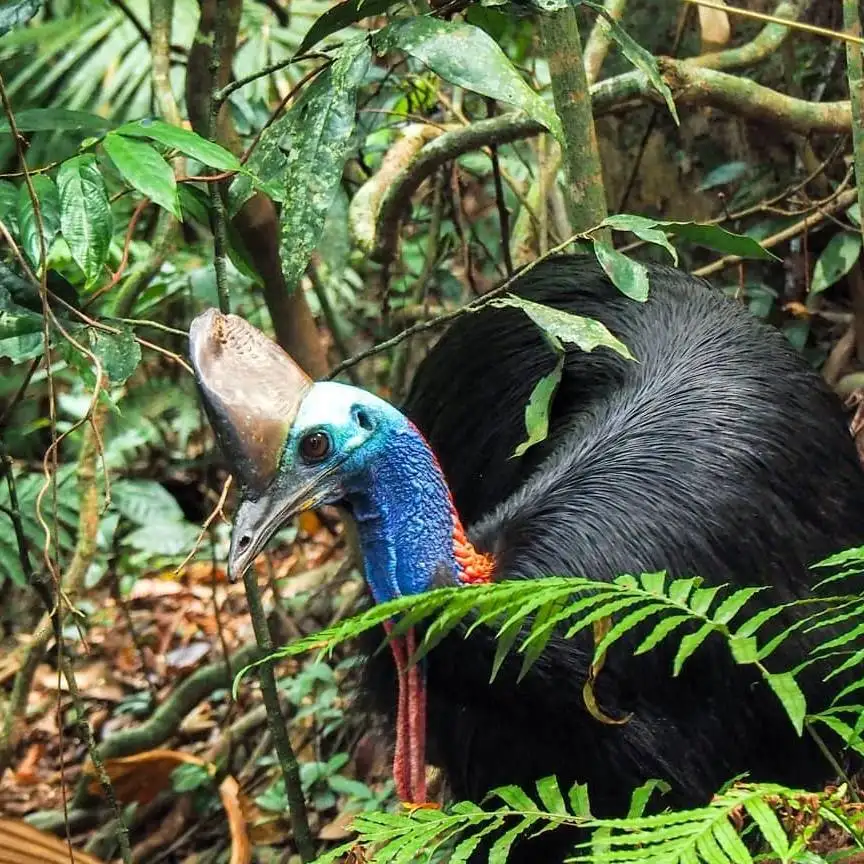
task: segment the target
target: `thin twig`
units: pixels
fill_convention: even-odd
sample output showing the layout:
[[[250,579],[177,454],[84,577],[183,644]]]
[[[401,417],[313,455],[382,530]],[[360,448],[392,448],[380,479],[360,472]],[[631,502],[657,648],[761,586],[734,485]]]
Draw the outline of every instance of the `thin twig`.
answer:
[[[500,285],[483,295],[460,307],[430,320],[416,323],[390,338],[358,353],[334,368],[326,378],[330,381],[347,369],[363,360],[394,347],[406,339],[421,333],[443,326],[464,315],[477,311],[491,301],[506,292],[517,278],[529,272],[543,261],[563,251],[576,240],[583,239],[591,234],[591,230],[585,233],[575,234],[549,250],[546,254],[538,257]]]
[[[742,8],[713,2],[713,0],[684,0],[692,4],[738,16],[757,20],[766,23],[777,24],[831,39],[838,40],[864,45],[864,39],[853,34],[804,23]]]
[[[306,54],[279,61],[268,65],[254,73],[229,83],[224,87],[214,91],[213,100],[219,106],[232,94],[246,85],[296,63],[310,59],[324,59],[331,60],[328,55],[318,52],[312,52]]]

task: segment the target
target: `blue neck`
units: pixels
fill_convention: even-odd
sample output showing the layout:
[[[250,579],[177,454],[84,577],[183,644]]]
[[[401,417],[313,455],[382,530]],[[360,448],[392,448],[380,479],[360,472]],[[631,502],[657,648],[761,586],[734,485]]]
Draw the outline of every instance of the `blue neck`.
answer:
[[[429,447],[412,425],[405,421],[397,425],[388,436],[386,446],[380,448],[370,462],[366,475],[348,497],[359,531],[366,577],[376,603],[401,596],[421,593],[430,588],[436,572],[443,567],[448,574],[456,575],[451,501],[445,480]]]

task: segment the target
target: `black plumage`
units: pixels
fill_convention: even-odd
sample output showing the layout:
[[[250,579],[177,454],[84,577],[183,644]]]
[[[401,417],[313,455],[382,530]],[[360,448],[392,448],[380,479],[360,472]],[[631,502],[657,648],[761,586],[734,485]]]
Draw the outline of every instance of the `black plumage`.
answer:
[[[456,321],[420,365],[404,410],[423,432],[437,455],[473,543],[496,558],[496,578],[521,579],[572,574],[607,580],[619,573],[665,569],[675,576],[701,575],[708,584],[771,585],[748,609],[808,595],[817,579],[807,566],[834,552],[864,543],[864,475],[837,398],[780,335],[703,282],[668,267],[650,266],[651,297],[642,305],[622,296],[592,259],[563,257],[544,262],[520,278],[512,290],[521,297],[601,321],[634,352],[635,364],[604,348],[588,353],[568,348],[562,381],[553,403],[549,438],[518,459],[510,456],[524,436],[524,407],[535,382],[553,367],[554,358],[532,321],[515,309],[487,308]],[[449,636],[428,657],[428,749],[430,762],[443,767],[453,797],[479,800],[494,786],[515,783],[530,789],[538,778],[555,773],[563,787],[587,782],[594,815],[623,815],[633,787],[651,778],[665,779],[673,788],[664,801],[679,806],[700,804],[737,774],[811,788],[830,778],[834,771],[809,737],[798,738],[773,694],[753,670],[734,666],[721,639],[709,638],[676,679],[671,678],[672,656],[681,634],[660,649],[636,658],[623,643],[612,650],[596,687],[599,704],[612,717],[633,716],[623,725],[603,725],[589,715],[581,698],[591,651],[589,634],[567,641],[556,637],[523,681],[515,681],[522,660],[507,661],[493,684],[488,683],[495,642],[483,629],[469,639]],[[392,659],[383,652],[367,662],[365,683],[371,709],[392,719],[395,688]],[[556,831],[516,851],[517,861],[560,861],[570,839]],[[800,634],[769,659],[772,670],[788,669],[808,654],[814,638]],[[802,680],[812,710],[821,708],[838,686],[825,687],[815,667]]]

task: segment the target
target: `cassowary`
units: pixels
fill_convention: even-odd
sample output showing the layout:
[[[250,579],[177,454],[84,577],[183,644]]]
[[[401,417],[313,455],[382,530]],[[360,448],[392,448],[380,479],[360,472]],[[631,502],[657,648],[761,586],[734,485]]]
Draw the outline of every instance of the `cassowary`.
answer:
[[[368,392],[338,383],[312,383],[280,349],[242,319],[207,311],[191,327],[191,355],[212,426],[244,489],[234,524],[229,564],[235,577],[246,569],[280,525],[301,510],[339,502],[356,521],[367,583],[376,602],[422,592],[434,586],[570,574],[608,581],[618,574],[666,570],[672,576],[700,576],[710,585],[770,585],[747,609],[807,597],[817,579],[808,567],[831,553],[864,543],[864,475],[836,398],[779,334],[701,281],[666,267],[650,266],[650,298],[641,305],[621,295],[592,259],[564,256],[545,261],[515,281],[512,293],[564,311],[598,319],[629,347],[635,362],[602,347],[590,353],[568,348],[546,440],[514,459],[513,452],[525,436],[525,406],[534,385],[556,362],[537,327],[516,308],[487,308],[457,320],[422,361],[403,412]],[[480,627],[469,639],[451,634],[419,665],[405,668],[418,637],[411,632],[368,661],[366,679],[372,708],[389,718],[395,733],[394,778],[404,801],[425,800],[425,760],[442,767],[453,796],[479,801],[494,787],[514,782],[530,790],[537,779],[556,774],[562,787],[587,782],[594,815],[623,815],[632,789],[653,777],[671,785],[664,802],[678,806],[701,804],[736,775],[807,787],[831,777],[834,771],[808,735],[798,738],[774,695],[751,667],[736,666],[720,637],[708,639],[674,679],[670,670],[680,634],[644,655],[632,656],[638,633],[613,648],[594,688],[602,712],[627,722],[605,725],[589,714],[582,695],[592,651],[591,633],[567,640],[557,635],[521,681],[521,657],[508,660],[490,684],[495,642],[491,632]],[[799,633],[768,658],[772,670],[791,669],[806,656],[818,636]],[[525,861],[560,861],[565,851],[554,831],[521,851]],[[810,711],[824,707],[829,697],[815,666],[802,679]],[[793,608],[777,627],[804,613]]]

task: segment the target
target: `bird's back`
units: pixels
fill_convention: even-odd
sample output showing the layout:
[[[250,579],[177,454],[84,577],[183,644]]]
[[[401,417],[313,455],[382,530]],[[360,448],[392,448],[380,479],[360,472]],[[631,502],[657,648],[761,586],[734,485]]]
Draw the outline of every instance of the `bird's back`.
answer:
[[[590,353],[568,350],[563,378],[551,409],[549,438],[519,458],[510,457],[525,435],[524,409],[532,388],[556,361],[532,322],[518,310],[496,308],[463,317],[448,330],[418,369],[405,410],[430,441],[476,545],[494,554],[500,579],[574,574],[606,580],[618,574],[667,569],[673,576],[701,576],[708,584],[769,585],[764,604],[806,596],[815,580],[807,566],[840,549],[864,544],[864,476],[836,397],[779,334],[703,283],[670,268],[650,267],[651,295],[643,305],[622,296],[592,260],[568,257],[547,261],[520,278],[513,291],[528,299],[602,321],[634,354],[636,363],[603,348]],[[672,802],[683,804],[704,800],[738,772],[789,784],[814,784],[832,773],[810,740],[797,738],[774,697],[755,672],[735,668],[721,639],[708,640],[677,679],[670,677],[673,646],[635,658],[625,646],[613,650],[596,686],[600,705],[611,716],[633,715],[624,725],[603,725],[588,714],[581,695],[591,651],[590,634],[571,640],[556,638],[528,676],[517,684],[520,662],[506,663],[494,685],[486,686],[495,644],[482,632],[468,641],[448,638],[429,658],[429,752],[446,770],[456,795],[477,799],[491,787],[515,782],[529,786],[542,775],[557,773],[562,783],[587,782],[597,811],[611,813],[625,805],[630,790],[646,779],[662,778],[673,783]],[[780,665],[804,657],[810,644],[798,639],[772,658]],[[825,697],[813,675],[805,684],[816,708]]]

